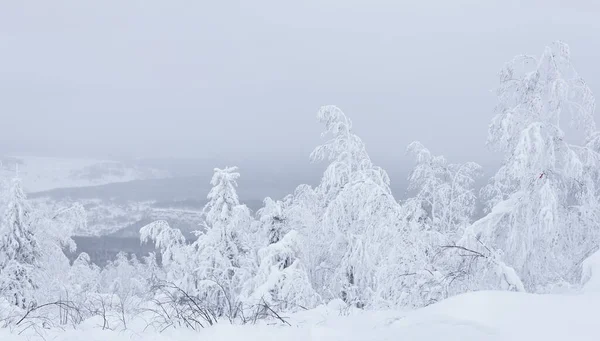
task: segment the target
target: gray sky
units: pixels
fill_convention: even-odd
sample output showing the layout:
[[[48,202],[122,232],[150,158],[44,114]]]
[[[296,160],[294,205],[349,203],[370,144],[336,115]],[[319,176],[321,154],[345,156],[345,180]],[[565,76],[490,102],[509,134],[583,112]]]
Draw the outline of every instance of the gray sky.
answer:
[[[600,7],[595,0],[545,1],[378,1],[191,1],[125,0],[82,1],[0,1],[0,141],[0,151],[53,155],[118,156],[171,156],[204,157],[221,155],[229,159],[244,158],[266,163],[308,162],[308,154],[321,141],[315,115],[320,105],[337,104],[355,122],[355,130],[363,138],[374,160],[386,168],[396,167],[405,160],[404,151],[408,143],[417,138],[434,151],[457,161],[475,160],[486,164],[497,157],[487,152],[484,143],[495,100],[490,91],[497,85],[497,70],[516,53],[540,53],[545,45],[557,39],[569,42],[577,69],[598,94],[600,90]]]

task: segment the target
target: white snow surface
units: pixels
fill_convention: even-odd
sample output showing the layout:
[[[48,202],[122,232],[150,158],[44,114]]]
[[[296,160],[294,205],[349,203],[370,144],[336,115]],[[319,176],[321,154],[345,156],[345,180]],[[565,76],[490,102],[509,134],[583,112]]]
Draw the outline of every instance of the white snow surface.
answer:
[[[0,340],[12,341],[23,340],[62,340],[66,341],[143,340],[185,341],[190,340],[220,340],[224,341],[239,340],[249,341],[258,340],[264,341],[271,340],[285,341],[306,340],[346,341],[423,340],[467,341],[472,340],[542,340],[546,341],[579,340],[600,340],[597,316],[600,306],[600,295],[591,293],[567,295],[538,295],[522,293],[481,291],[460,295],[422,309],[407,312],[397,311],[362,311],[341,309],[334,303],[287,317],[292,326],[286,326],[273,322],[254,325],[233,325],[224,323],[195,332],[184,329],[172,329],[161,332],[144,330],[145,325],[139,318],[138,323],[129,323],[129,330],[121,331],[102,330],[95,325],[100,321],[87,321],[76,329],[58,330],[42,330],[41,336],[30,330],[19,335],[16,330],[0,329]]]
[[[128,165],[118,161],[87,159],[23,156],[0,157],[1,164],[0,169],[0,178],[10,178],[15,176],[18,166],[18,173],[23,183],[24,188],[28,193],[45,191],[58,188],[67,188],[103,185],[112,183],[146,179],[164,178],[169,176],[168,172],[155,169]]]
[[[582,276],[581,281],[583,285],[583,290],[586,292],[600,292],[600,251],[596,251],[589,257],[582,262]]]

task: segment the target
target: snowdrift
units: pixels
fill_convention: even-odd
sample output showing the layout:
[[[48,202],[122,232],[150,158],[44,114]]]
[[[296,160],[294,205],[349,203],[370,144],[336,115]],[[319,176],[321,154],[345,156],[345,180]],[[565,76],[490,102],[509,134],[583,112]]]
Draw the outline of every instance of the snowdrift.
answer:
[[[229,340],[259,341],[276,340],[282,341],[303,340],[351,341],[416,340],[511,340],[542,340],[546,341],[579,340],[600,340],[597,316],[600,305],[600,295],[591,293],[579,295],[539,295],[509,292],[496,292],[482,291],[457,296],[428,307],[411,312],[393,311],[361,311],[344,309],[334,303],[288,317],[291,327],[267,322],[256,325],[236,325],[222,324],[196,332],[188,330],[168,330],[161,333],[145,330],[143,321],[138,321],[125,331],[101,331],[91,320],[74,330],[42,330],[40,335],[30,329],[19,335],[6,329],[0,330],[0,340],[7,341],[46,339],[70,341],[147,340],[181,341],[192,340]]]
[[[390,326],[390,328],[412,340],[436,340],[442,337],[446,340],[600,340],[600,334],[597,329],[598,324],[597,315],[600,299],[597,294],[575,295],[543,295],[509,292],[490,292],[482,291],[457,296],[428,307],[412,312],[402,319]]]

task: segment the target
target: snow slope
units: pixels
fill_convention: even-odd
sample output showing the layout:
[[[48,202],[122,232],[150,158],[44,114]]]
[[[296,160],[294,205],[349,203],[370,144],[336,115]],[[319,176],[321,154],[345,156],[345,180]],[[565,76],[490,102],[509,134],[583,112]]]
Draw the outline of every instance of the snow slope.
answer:
[[[101,185],[118,182],[125,182],[135,180],[169,177],[169,174],[165,171],[114,161],[87,159],[77,159],[27,156],[10,156],[8,157],[0,157],[0,178],[9,178],[15,176],[17,167],[19,175],[22,179],[24,187],[27,192],[39,192],[59,188],[65,188]]]
[[[512,341],[527,340],[561,341],[568,340],[600,340],[597,316],[600,309],[600,296],[596,294],[574,295],[538,295],[509,292],[475,292],[454,297],[434,305],[411,312],[391,311],[360,311],[344,312],[333,304],[293,315],[289,319],[291,326],[274,325],[267,323],[243,326],[223,324],[196,332],[188,330],[168,330],[162,333],[143,331],[145,324],[131,325],[127,331],[101,331],[92,321],[88,321],[77,330],[45,330],[41,332],[46,339],[71,341],[82,340],[93,341],[116,340],[162,340],[166,341],[209,340],[280,341],[313,340],[342,341],[429,340],[461,341],[478,340],[508,340]],[[0,332],[0,339],[9,341],[42,339],[31,331],[27,331],[20,335],[3,328]]]
[[[411,313],[406,318],[394,323],[392,327],[419,339],[428,334],[427,330],[443,329],[461,334],[467,331],[473,335],[479,334],[479,339],[494,340],[600,340],[600,332],[597,328],[598,324],[597,314],[600,309],[600,298],[597,294],[575,295],[542,295],[508,292],[475,292],[454,297],[431,306]],[[425,324],[429,328],[422,328]],[[465,336],[463,340],[470,339]]]

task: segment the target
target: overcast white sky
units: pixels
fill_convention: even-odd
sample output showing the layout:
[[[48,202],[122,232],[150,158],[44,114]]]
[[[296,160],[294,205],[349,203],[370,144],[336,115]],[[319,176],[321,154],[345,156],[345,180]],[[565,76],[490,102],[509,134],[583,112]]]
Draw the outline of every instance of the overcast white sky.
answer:
[[[600,4],[596,1],[484,1],[448,0],[426,1],[279,1],[176,1],[140,0],[64,1],[0,0],[0,150],[9,153],[31,153],[41,155],[130,156],[242,157],[260,162],[308,161],[308,154],[321,141],[315,115],[320,105],[337,104],[352,118],[375,161],[389,169],[402,162],[406,145],[417,138],[434,151],[457,161],[473,160],[485,163],[496,158],[485,149],[485,136],[496,99],[490,91],[497,85],[497,72],[505,61],[520,53],[540,54],[545,45],[559,38],[570,44],[576,67],[595,92],[600,94]]]

